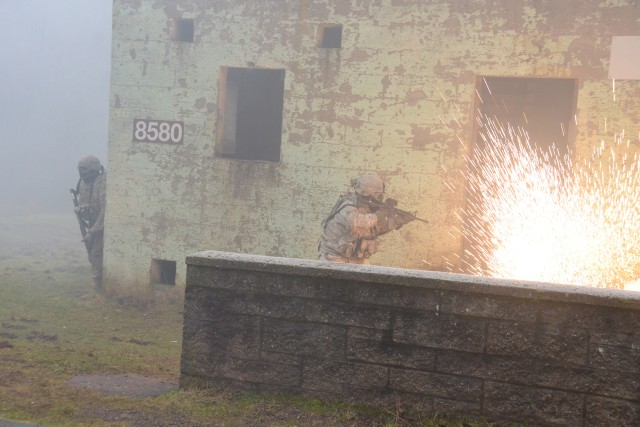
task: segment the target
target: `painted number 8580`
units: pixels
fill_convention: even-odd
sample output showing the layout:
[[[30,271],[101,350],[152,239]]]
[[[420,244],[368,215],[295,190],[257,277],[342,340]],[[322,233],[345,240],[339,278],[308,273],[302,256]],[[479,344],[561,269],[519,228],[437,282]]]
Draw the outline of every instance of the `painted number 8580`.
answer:
[[[134,141],[141,142],[153,142],[175,144],[181,144],[183,135],[183,122],[171,121],[154,120],[138,119],[134,119]]]

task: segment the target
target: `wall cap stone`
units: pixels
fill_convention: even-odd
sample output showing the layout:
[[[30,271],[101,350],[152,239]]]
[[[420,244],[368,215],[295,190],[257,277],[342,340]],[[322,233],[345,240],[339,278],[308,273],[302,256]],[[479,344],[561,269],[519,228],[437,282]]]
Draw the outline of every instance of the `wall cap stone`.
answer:
[[[492,278],[455,273],[408,269],[370,265],[342,264],[315,260],[266,256],[216,251],[203,251],[187,256],[186,265],[283,274],[309,276],[313,277],[360,281],[426,288],[430,289],[530,299],[605,306],[636,310],[640,310],[640,293],[620,290],[529,281]]]

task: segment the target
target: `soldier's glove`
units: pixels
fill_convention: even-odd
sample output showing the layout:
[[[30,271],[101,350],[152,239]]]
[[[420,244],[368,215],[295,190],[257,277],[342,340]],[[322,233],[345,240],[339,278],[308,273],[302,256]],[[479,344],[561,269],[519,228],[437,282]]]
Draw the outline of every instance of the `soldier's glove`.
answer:
[[[88,231],[87,231],[85,235],[82,240],[84,242],[86,242],[90,244],[93,243],[94,237],[92,233]]]
[[[82,216],[86,214],[87,213],[89,209],[88,206],[84,205],[80,205],[80,206],[74,208],[75,213],[76,213]]]
[[[377,218],[377,223],[380,224],[386,224],[389,219],[390,215],[390,213],[388,209],[384,207],[378,209],[374,212]]]
[[[398,203],[397,200],[396,200],[392,198],[387,198],[383,204],[391,208],[395,208],[396,207]]]

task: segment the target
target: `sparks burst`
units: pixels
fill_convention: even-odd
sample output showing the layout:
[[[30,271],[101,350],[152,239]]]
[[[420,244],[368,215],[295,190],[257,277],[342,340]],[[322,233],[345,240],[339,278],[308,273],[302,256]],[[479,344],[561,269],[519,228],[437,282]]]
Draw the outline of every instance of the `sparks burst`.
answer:
[[[532,146],[525,131],[486,119],[481,122],[481,135],[486,146],[470,159],[466,177],[469,184],[470,203],[462,216],[463,234],[469,244],[463,260],[472,274],[497,277],[611,288],[631,288],[640,275],[640,163],[637,155],[617,155],[614,149],[605,150],[604,143],[589,159],[573,162],[570,154],[563,155],[554,147],[545,152]],[[615,147],[620,148],[623,140],[619,136]]]

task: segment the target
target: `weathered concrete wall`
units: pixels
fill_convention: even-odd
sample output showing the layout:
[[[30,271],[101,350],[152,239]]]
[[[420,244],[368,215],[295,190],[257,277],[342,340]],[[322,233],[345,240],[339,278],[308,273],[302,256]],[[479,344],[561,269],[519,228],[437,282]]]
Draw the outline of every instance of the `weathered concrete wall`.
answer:
[[[188,264],[181,373],[181,386],[216,384],[264,392],[280,392],[343,399],[367,403],[413,406],[428,411],[544,425],[640,425],[640,296],[620,291],[479,278],[470,276],[370,266],[337,265],[308,260],[242,255],[209,251],[188,257]]]
[[[625,128],[629,136],[638,134],[637,112],[640,108],[640,83],[619,82],[615,102],[607,75],[611,35],[636,35],[640,10],[637,1],[450,0],[446,1],[362,0],[214,0],[114,0],[108,206],[105,240],[106,282],[147,285],[151,258],[174,260],[178,263],[177,284],[185,283],[185,254],[207,249],[314,259],[322,220],[353,177],[364,171],[376,171],[387,180],[387,193],[431,222],[430,227],[415,222],[385,237],[380,253],[372,259],[372,264],[441,270],[455,264],[461,246],[456,215],[464,203],[464,186],[459,173],[464,164],[463,157],[473,138],[476,76],[572,77],[580,80],[575,124],[576,146],[583,153]],[[214,156],[219,68],[245,67],[251,62],[258,68],[285,69],[282,152],[279,163],[240,161]],[[182,145],[132,142],[134,118],[184,121],[185,133]],[[343,24],[342,49],[323,49],[315,46],[319,24]],[[174,18],[194,18],[194,43],[172,42],[169,32]]]

